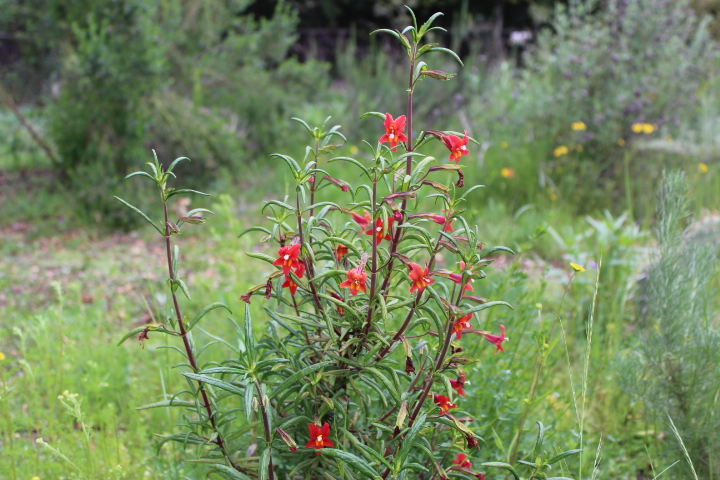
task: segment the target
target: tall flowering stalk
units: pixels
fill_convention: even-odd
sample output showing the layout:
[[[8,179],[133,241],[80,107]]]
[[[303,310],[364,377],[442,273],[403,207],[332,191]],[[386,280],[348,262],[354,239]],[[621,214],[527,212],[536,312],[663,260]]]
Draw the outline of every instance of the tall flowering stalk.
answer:
[[[154,405],[194,407],[196,417],[185,426],[191,431],[170,436],[165,439],[206,445],[203,461],[214,471],[233,479],[316,478],[448,478],[448,471],[484,478],[471,451],[479,445],[472,421],[464,420],[466,390],[472,389],[470,371],[460,367],[478,361],[462,355],[462,343],[486,341],[504,352],[505,326],[497,326],[502,335],[472,329],[472,320],[486,309],[509,304],[475,296],[491,254],[506,247],[485,248],[477,230],[463,216],[465,200],[477,187],[465,188],[461,161],[471,155],[471,135],[453,130],[424,130],[415,135],[413,112],[416,91],[423,80],[448,80],[454,75],[430,68],[426,61],[445,53],[462,63],[454,52],[424,40],[429,33],[445,30],[432,26],[440,12],[419,27],[416,20],[403,30],[377,30],[391,35],[406,48],[409,60],[406,114],[370,112],[362,116],[377,123],[378,137],[359,158],[332,155],[345,139],[338,126],[312,126],[296,118],[312,137],[302,161],[281,153],[272,154],[291,171],[295,193],[289,199],[267,201],[262,210],[271,212],[271,225],[251,227],[241,234],[262,232],[270,254],[252,252],[258,284],[237,295],[245,305],[244,322],[237,322],[237,339],[225,339],[233,355],[224,362],[200,365],[189,332],[208,311],[225,305],[211,304],[189,321],[181,313],[176,291],[189,292],[177,275],[177,253],[172,255],[171,237],[186,223],[203,221],[193,214],[173,224],[168,218],[167,199],[178,193],[200,193],[166,187],[177,160],[165,172],[156,160],[150,171],[133,174],[152,178],[160,189],[165,216],[162,229],[134,207],[165,239],[168,254],[169,280],[175,318],[169,327],[152,324],[128,334],[159,332],[181,337],[189,368],[184,374],[195,387]],[[437,159],[420,152],[428,142],[438,142],[449,150],[447,158]],[[263,308],[262,338],[256,343],[250,304]],[[430,443],[423,432],[430,428],[445,440],[441,449]],[[432,201],[437,204],[433,212],[414,212]],[[349,182],[359,177],[365,182],[353,187]],[[492,361],[493,348],[488,348],[487,361]]]

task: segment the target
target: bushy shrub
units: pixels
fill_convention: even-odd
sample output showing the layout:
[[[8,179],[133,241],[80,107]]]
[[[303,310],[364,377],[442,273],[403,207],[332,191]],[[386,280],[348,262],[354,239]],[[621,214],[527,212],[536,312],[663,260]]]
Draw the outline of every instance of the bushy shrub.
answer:
[[[680,173],[666,175],[659,197],[656,234],[658,242],[658,252],[640,287],[641,300],[635,337],[619,366],[618,375],[624,387],[646,406],[647,413],[666,433],[665,450],[671,461],[683,458],[682,448],[686,448],[699,478],[718,479],[718,449],[717,432],[720,427],[718,412],[718,386],[720,382],[717,365],[720,360],[720,331],[718,327],[715,289],[718,270],[718,248],[714,240],[708,241],[707,234],[698,234],[689,219],[691,212],[686,177]],[[668,416],[677,427],[683,447],[672,432]],[[684,478],[694,478],[687,464],[682,473]]]
[[[712,69],[717,55],[716,43],[709,37],[706,21],[699,19],[685,0],[611,0],[607,2],[592,0],[571,0],[567,5],[558,2],[549,27],[542,30],[524,58],[525,66],[518,70],[506,66],[489,76],[478,75],[476,83],[486,88],[484,94],[470,100],[469,112],[484,112],[473,119],[495,144],[502,140],[518,144],[548,141],[546,146],[535,154],[540,184],[555,185],[582,211],[607,203],[607,199],[623,199],[623,156],[634,139],[674,130],[697,106],[696,93]],[[633,179],[648,176],[644,164],[650,157],[640,158],[634,153]],[[644,131],[635,125],[649,125]]]

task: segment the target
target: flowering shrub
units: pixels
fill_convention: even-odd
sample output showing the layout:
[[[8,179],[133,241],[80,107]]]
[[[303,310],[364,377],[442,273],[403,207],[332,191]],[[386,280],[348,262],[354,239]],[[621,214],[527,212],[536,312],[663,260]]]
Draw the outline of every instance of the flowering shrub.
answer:
[[[247,253],[265,265],[270,274],[257,277],[260,282],[240,297],[245,303],[245,321],[237,326],[237,339],[220,339],[234,354],[222,363],[198,363],[203,351],[192,344],[191,331],[210,310],[228,307],[218,303],[209,305],[191,318],[182,315],[176,291],[189,295],[187,285],[177,276],[179,253],[171,239],[187,223],[203,223],[200,208],[172,223],[168,217],[167,201],[177,194],[202,194],[191,190],[169,188],[167,184],[180,158],[165,170],[156,158],[150,171],[131,174],[150,178],[157,186],[165,209],[162,228],[126,201],[164,237],[174,311],[167,324],[146,325],[128,333],[145,339],[151,331],[182,337],[187,378],[191,388],[145,408],[164,406],[190,409],[184,432],[166,436],[163,440],[200,445],[208,467],[231,478],[448,478],[450,474],[464,478],[484,478],[483,466],[506,468],[517,478],[514,467],[503,462],[478,463],[480,439],[475,431],[474,412],[465,411],[467,374],[462,367],[481,360],[463,354],[463,343],[484,339],[495,347],[495,353],[504,352],[505,326],[496,326],[501,335],[473,328],[472,321],[483,310],[509,304],[480,297],[476,281],[485,278],[484,268],[493,261],[488,256],[506,247],[485,248],[476,227],[471,227],[462,215],[465,202],[477,186],[464,189],[460,159],[470,154],[468,133],[425,129],[416,137],[413,130],[414,92],[423,78],[447,80],[453,75],[427,67],[430,54],[447,54],[460,61],[455,52],[424,41],[439,13],[420,26],[415,23],[401,31],[379,30],[402,42],[410,58],[407,113],[396,117],[390,113],[370,112],[362,117],[378,120],[378,142],[368,143],[365,157],[328,157],[346,139],[338,127],[312,126],[297,118],[313,139],[301,161],[283,154],[272,155],[286,164],[294,180],[294,197],[268,201],[264,207],[271,225],[250,227],[243,234],[260,232],[275,254]],[[356,170],[366,183],[353,187],[349,179],[333,178],[321,162]],[[261,303],[267,318],[262,338],[257,342],[249,304]],[[546,461],[542,458],[542,424],[532,467],[536,474],[575,450]],[[448,159],[437,159],[420,153],[424,144],[439,141],[449,150]],[[260,429],[261,440],[252,434]]]

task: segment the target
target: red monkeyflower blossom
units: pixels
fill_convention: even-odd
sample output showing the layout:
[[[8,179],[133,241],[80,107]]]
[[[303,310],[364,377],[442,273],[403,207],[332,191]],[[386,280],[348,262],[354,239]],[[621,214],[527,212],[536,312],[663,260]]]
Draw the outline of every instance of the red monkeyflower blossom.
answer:
[[[443,135],[442,138],[445,144],[451,152],[449,159],[454,162],[459,163],[460,157],[466,155],[470,153],[467,147],[469,141],[469,137],[466,130],[463,139],[455,135]]]
[[[298,285],[292,278],[289,273],[285,275],[286,281],[280,286],[283,288],[290,288],[291,295],[295,295],[298,287]],[[303,278],[305,271],[305,266],[302,262],[298,262],[298,266],[295,268],[294,272],[298,278]]]
[[[282,247],[278,252],[279,258],[272,264],[282,266],[284,274],[286,275],[290,272],[291,268],[297,268],[300,264],[298,259],[301,248],[301,244],[295,244]]]
[[[340,288],[350,288],[351,294],[355,297],[360,291],[363,293],[367,293],[367,286],[366,284],[368,276],[362,266],[351,269],[347,273],[348,279],[339,285]]]
[[[454,228],[452,226],[452,219],[448,221],[446,217],[439,215],[435,215],[431,217],[433,221],[441,225],[446,225],[446,226],[443,231],[450,233],[454,232]]]
[[[449,279],[458,284],[462,282],[462,274],[449,274]],[[465,286],[464,289],[469,291],[474,292],[474,289],[471,283],[475,281],[471,278]],[[466,270],[466,265],[464,261],[460,261],[460,265],[462,270]],[[473,267],[471,265],[470,269],[471,271]]]
[[[480,474],[476,474],[476,479],[481,480],[485,480],[486,478],[486,477],[485,473],[478,473]]]
[[[462,468],[472,468],[472,464],[468,459],[468,458],[467,454],[463,453],[459,453],[455,460],[452,460],[452,463]]]
[[[340,243],[336,249],[335,255],[338,261],[342,260],[349,252],[349,248],[345,245]]]
[[[349,212],[353,218],[362,228],[361,232],[365,232],[367,228],[371,223],[372,219],[368,211],[364,211],[364,216],[361,216],[353,212]]]
[[[417,290],[421,293],[427,286],[433,284],[434,280],[430,276],[428,267],[426,262],[426,267],[424,270],[419,264],[413,263],[409,266],[410,270],[409,276],[413,283],[410,289],[410,294]]]
[[[319,450],[325,447],[334,447],[334,443],[329,439],[331,426],[326,422],[321,428],[314,424],[309,424],[310,434],[311,439],[306,446],[308,448],[315,448]],[[321,454],[321,451],[316,453]]]
[[[470,322],[474,314],[470,314],[463,317],[456,321],[453,327],[453,331],[456,335],[457,340],[462,340],[463,329],[471,329],[472,325]]]
[[[466,394],[464,390],[464,386],[466,382],[466,372],[461,372],[459,380],[450,380],[451,387],[457,391],[459,395],[466,398]]]
[[[286,275],[285,280],[285,282],[280,286],[283,288],[289,288],[291,293],[291,295],[295,295],[297,290],[298,286],[290,276],[291,275]]]
[[[487,340],[497,346],[496,354],[501,351],[506,352],[503,346],[503,342],[509,340],[505,335],[505,325],[500,325],[501,330],[502,332],[500,336],[494,335],[486,332],[482,332],[481,335],[485,337]]]
[[[396,151],[398,143],[408,141],[407,136],[403,133],[406,125],[406,119],[405,115],[402,115],[395,120],[390,113],[386,113],[384,124],[386,130],[386,134],[382,136],[379,140],[380,143],[389,142],[392,151]]]
[[[455,404],[450,402],[449,398],[444,395],[433,395],[433,401],[440,407],[441,411],[440,415],[447,413],[450,408],[455,408],[458,406]]]
[[[381,219],[377,219],[375,227],[375,232],[369,229],[366,233],[367,235],[371,235],[375,234],[375,237],[378,244],[382,242],[383,239],[390,241],[392,238],[389,232],[393,225],[394,221],[394,217],[388,217],[388,226],[386,230],[384,228],[384,221]]]

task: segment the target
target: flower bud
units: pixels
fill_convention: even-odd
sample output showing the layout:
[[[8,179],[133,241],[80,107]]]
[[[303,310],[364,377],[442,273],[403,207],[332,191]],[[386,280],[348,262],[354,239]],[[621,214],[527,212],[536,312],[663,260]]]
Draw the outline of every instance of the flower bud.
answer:
[[[298,449],[297,445],[293,438],[286,432],[280,428],[277,428],[276,430],[286,444],[290,448],[291,452],[296,452]]]
[[[471,434],[467,434],[466,437],[469,449],[477,447],[479,448],[479,444],[477,440],[474,435]]]

